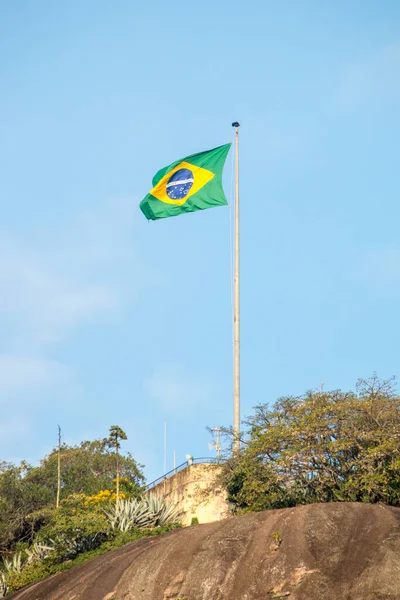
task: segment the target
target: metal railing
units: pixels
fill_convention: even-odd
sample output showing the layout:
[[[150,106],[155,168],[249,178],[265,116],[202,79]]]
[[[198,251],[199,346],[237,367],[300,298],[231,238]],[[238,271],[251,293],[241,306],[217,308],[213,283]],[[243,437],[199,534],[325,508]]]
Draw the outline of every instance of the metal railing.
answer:
[[[193,464],[218,464],[222,462],[222,459],[218,460],[217,458],[209,457],[202,457],[190,459],[165,474],[147,485],[145,489],[146,492],[154,487],[163,481],[174,475],[178,472]]]

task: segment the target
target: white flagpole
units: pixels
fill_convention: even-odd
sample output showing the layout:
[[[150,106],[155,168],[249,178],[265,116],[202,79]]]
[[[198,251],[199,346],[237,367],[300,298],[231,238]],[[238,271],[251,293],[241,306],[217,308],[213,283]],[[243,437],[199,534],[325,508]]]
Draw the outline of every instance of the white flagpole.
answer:
[[[167,423],[165,418],[164,423],[164,474],[166,474],[167,470]]]
[[[238,121],[231,124],[235,129],[235,199],[234,222],[234,324],[233,322],[234,336],[234,435],[234,449],[237,453],[240,449],[240,241],[239,198],[239,125]]]

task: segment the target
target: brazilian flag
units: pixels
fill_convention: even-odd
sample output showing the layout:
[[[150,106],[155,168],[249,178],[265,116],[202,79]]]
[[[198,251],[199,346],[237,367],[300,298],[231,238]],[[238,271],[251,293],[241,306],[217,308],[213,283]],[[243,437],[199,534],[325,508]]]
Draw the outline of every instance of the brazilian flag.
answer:
[[[155,220],[163,218],[176,216],[186,213],[227,204],[222,185],[222,172],[231,144],[227,144],[214,149],[191,155],[175,162],[157,172],[152,181],[153,187],[139,205],[147,219]]]

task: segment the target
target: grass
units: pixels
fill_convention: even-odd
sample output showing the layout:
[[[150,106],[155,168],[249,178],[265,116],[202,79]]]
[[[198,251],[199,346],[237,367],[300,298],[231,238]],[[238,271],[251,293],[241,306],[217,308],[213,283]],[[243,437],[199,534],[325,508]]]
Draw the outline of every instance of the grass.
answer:
[[[180,527],[179,525],[174,524],[150,529],[146,529],[129,533],[120,533],[113,538],[104,542],[96,549],[80,554],[75,558],[71,560],[61,562],[55,558],[50,556],[42,561],[27,565],[18,573],[11,573],[7,579],[8,593],[14,592],[23,587],[41,580],[56,573],[68,570],[76,565],[81,564],[93,558],[104,554],[112,550],[116,549],[136,540],[149,537],[158,536]]]

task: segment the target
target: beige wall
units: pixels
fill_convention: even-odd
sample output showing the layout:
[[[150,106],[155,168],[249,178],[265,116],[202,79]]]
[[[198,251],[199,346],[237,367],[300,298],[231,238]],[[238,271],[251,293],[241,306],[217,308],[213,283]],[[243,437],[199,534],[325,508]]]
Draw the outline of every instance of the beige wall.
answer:
[[[190,525],[193,517],[197,517],[200,523],[207,523],[220,520],[228,516],[228,508],[225,491],[215,479],[220,467],[214,464],[193,464],[165,480],[147,492],[164,496],[167,501],[180,508],[182,512],[181,521],[183,525]]]

